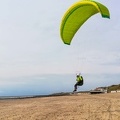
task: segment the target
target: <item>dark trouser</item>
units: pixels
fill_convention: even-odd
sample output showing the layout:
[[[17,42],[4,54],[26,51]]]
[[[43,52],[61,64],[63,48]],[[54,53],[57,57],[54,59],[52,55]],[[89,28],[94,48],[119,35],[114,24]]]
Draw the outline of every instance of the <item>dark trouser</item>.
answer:
[[[81,82],[77,82],[74,86],[74,91],[77,91],[77,86],[82,86],[83,85],[83,81],[79,81]]]

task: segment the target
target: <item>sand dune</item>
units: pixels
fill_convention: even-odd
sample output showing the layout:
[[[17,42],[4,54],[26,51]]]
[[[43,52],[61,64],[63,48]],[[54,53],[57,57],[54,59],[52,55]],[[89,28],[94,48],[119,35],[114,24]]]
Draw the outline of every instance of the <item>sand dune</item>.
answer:
[[[82,94],[67,96],[46,97],[38,98],[15,99],[4,100],[0,100],[0,120],[120,120],[120,93],[109,93],[107,94],[92,95],[88,94]]]

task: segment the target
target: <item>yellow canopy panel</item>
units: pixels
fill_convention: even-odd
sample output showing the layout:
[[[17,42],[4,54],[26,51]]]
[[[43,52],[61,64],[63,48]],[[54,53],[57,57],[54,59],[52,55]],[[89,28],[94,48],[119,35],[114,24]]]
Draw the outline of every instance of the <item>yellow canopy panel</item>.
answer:
[[[93,15],[99,13],[101,13],[101,16],[105,18],[110,18],[109,10],[102,4],[95,1],[89,0],[83,0],[81,1],[80,1],[72,5],[67,11],[63,17],[62,22],[61,20],[60,33],[61,37],[64,43],[70,45],[70,44],[72,40],[72,39],[77,31],[84,23],[85,22]]]

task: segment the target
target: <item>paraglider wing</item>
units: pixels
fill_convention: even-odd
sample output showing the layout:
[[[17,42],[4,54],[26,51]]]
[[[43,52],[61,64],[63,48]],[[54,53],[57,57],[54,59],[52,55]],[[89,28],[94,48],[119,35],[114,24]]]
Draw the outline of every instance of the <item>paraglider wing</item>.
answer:
[[[84,1],[80,1],[72,5],[67,11],[63,17],[62,22],[61,20],[60,33],[61,37],[64,43],[70,45],[71,41],[75,34],[78,30],[86,21],[87,20],[92,16],[97,13],[101,13],[101,16],[106,18],[110,18],[109,10],[102,4],[91,0],[82,0]]]

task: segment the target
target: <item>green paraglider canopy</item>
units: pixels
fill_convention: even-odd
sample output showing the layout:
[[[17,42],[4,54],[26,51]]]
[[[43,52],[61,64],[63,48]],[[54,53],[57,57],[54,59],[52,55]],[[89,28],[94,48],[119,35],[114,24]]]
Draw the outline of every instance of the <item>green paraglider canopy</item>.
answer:
[[[89,18],[95,14],[100,13],[102,17],[106,18],[110,18],[109,9],[108,11],[107,7],[102,4],[92,0],[83,0],[78,2],[77,2],[74,4],[68,9],[63,17],[62,22],[61,20],[60,33],[61,37],[64,43],[70,45],[71,41],[75,34],[78,30]]]

